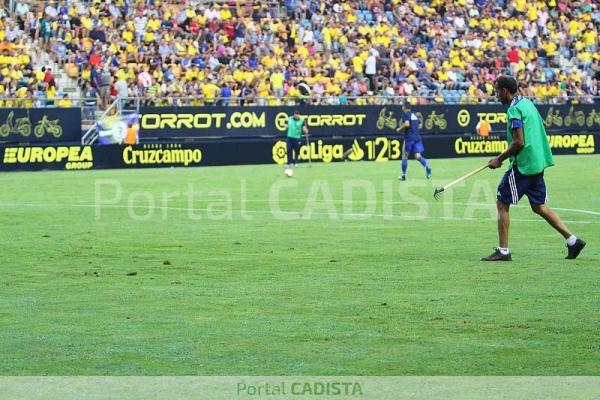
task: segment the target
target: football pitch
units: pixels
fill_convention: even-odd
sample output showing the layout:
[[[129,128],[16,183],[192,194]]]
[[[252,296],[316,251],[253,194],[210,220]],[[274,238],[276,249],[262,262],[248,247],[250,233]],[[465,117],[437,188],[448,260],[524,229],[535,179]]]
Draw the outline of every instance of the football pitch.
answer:
[[[558,156],[546,175],[550,202],[574,233],[589,241],[578,260],[565,260],[565,241],[529,209],[526,198],[512,210],[511,244],[513,263],[483,263],[478,259],[491,253],[497,242],[494,200],[501,171],[484,171],[435,201],[432,190],[481,165],[486,159],[431,160],[434,181],[426,181],[423,167],[411,159],[406,183],[397,181],[399,163],[347,163],[300,165],[292,178],[285,178],[281,165],[66,172],[9,173],[1,175],[0,218],[2,228],[0,366],[1,375],[548,375],[600,375],[600,244],[600,165],[598,156]]]

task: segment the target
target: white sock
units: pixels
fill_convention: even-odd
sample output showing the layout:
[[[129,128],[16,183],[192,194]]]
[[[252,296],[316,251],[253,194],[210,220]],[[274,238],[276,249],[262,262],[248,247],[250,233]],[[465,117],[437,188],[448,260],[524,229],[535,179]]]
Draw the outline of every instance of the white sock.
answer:
[[[497,249],[499,250],[502,255],[508,255],[510,253],[509,248],[504,248],[498,247]]]
[[[571,235],[566,241],[568,246],[572,246],[576,243],[577,237],[573,235]]]

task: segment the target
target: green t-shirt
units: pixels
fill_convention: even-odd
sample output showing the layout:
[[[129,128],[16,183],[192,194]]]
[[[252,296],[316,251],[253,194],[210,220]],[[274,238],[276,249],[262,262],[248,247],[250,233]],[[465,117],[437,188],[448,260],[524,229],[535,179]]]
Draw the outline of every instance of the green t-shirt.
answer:
[[[536,107],[529,99],[518,96],[513,99],[507,113],[507,141],[510,147],[512,140],[512,129],[521,126],[523,130],[524,138],[524,146],[520,152],[515,157],[511,157],[511,167],[516,163],[518,170],[524,175],[535,175],[541,173],[548,167],[554,165],[554,161],[544,126],[543,120]]]
[[[287,136],[291,138],[297,139],[301,139],[302,135],[302,129],[304,124],[304,120],[302,119],[295,120],[293,116],[288,117],[288,127]]]

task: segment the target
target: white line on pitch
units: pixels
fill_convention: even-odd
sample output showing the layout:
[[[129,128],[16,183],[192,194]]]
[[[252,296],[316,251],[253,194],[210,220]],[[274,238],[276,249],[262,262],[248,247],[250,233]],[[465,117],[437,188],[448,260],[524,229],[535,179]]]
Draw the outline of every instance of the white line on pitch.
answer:
[[[161,206],[148,206],[122,205],[108,204],[104,205],[84,204],[58,204],[46,203],[42,204],[32,203],[0,203],[0,207],[14,207],[59,208],[100,208],[156,210],[189,211],[200,212],[215,211],[204,208],[192,208]],[[439,217],[412,215],[367,214],[338,212],[332,213],[325,212],[311,211],[311,215],[327,216],[334,215],[338,217],[345,218],[367,219],[365,217],[391,218],[416,221],[427,219],[435,219],[463,221],[492,221],[492,219],[486,218],[462,217]],[[251,210],[233,210],[232,208],[231,213],[240,213],[255,214],[274,215],[273,211]],[[511,218],[511,221],[526,222],[546,222],[542,219],[523,219]],[[575,221],[565,220],[564,223],[579,224],[589,224],[593,222],[587,220]],[[280,212],[285,214],[290,213],[295,213],[302,214],[302,210],[286,210]],[[303,219],[302,217],[297,219]]]

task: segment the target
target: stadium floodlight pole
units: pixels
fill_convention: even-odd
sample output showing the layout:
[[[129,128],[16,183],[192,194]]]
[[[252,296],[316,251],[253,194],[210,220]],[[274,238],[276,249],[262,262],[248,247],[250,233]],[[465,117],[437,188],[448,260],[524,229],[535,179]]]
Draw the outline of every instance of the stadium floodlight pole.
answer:
[[[434,192],[434,197],[437,201],[441,197],[441,193],[451,187],[461,182],[478,173],[487,168],[488,168],[488,164],[486,163],[487,164],[483,165],[475,170],[470,172],[459,178],[451,182],[440,188],[436,188]]]

